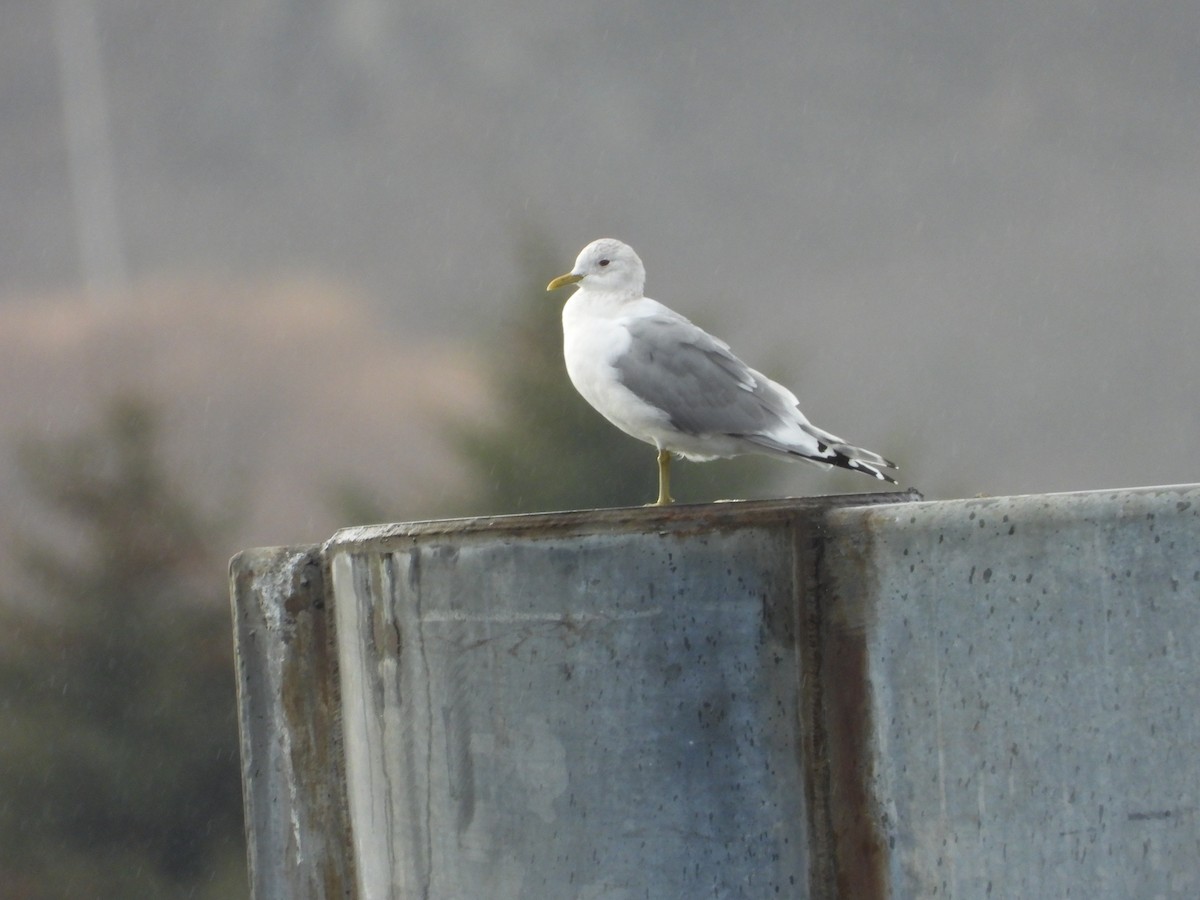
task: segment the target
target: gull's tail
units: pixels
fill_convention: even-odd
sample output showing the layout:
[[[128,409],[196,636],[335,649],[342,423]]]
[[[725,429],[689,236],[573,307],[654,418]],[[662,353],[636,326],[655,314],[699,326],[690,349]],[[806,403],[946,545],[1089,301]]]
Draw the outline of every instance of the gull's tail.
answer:
[[[863,473],[890,484],[898,485],[896,480],[881,470],[881,468],[898,469],[896,465],[869,451],[846,444],[835,447],[818,442],[819,452],[816,456],[795,451],[790,452],[795,456],[814,462],[831,465]],[[860,455],[868,456],[873,462],[864,461]],[[875,459],[883,462],[874,463]]]
[[[840,438],[805,421],[799,427],[812,442],[786,443],[766,435],[745,435],[746,439],[766,449],[804,460],[822,466],[832,466],[862,473],[896,486],[897,481],[881,469],[897,470],[898,466],[882,456],[869,450],[846,443]]]
[[[898,469],[897,465],[877,453],[846,443],[840,438],[805,421],[800,428],[817,441],[817,459],[835,466],[861,472],[891,484],[897,484],[896,480],[881,470],[881,468]],[[801,452],[800,456],[809,456]]]

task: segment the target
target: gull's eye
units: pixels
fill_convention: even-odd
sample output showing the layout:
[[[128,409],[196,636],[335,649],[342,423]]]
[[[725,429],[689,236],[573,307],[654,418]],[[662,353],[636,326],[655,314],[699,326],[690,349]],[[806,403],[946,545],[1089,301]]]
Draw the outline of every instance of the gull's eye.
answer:
[[[610,260],[606,258],[599,260],[598,265],[601,267],[605,267],[610,264]]]

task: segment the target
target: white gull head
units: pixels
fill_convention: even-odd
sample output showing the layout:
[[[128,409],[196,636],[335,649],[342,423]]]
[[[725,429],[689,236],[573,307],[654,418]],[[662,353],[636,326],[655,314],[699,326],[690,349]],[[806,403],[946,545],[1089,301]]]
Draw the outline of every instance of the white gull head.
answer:
[[[602,238],[587,245],[580,253],[571,272],[554,280],[547,289],[553,289],[574,283],[591,291],[642,296],[645,282],[645,269],[641,260],[632,248],[620,241],[609,238]]]

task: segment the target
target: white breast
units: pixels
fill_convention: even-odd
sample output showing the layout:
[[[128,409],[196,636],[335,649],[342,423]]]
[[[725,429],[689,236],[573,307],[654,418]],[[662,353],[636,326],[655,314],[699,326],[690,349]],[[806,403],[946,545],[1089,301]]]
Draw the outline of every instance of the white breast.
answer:
[[[620,429],[641,440],[653,443],[666,417],[662,412],[642,401],[620,383],[613,362],[629,348],[631,337],[624,323],[630,304],[622,304],[615,298],[586,293],[580,290],[566,303],[563,310],[564,356],[568,374],[577,391],[601,414]]]

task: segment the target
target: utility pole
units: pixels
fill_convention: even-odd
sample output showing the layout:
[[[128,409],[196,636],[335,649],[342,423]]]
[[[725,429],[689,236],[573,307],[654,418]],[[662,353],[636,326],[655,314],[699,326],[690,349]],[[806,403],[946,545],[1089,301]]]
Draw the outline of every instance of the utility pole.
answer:
[[[82,279],[92,299],[125,290],[128,280],[117,200],[107,98],[93,0],[54,0],[54,27],[62,90],[63,127],[66,144]]]

